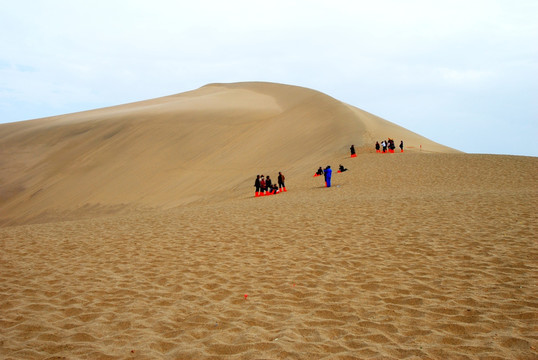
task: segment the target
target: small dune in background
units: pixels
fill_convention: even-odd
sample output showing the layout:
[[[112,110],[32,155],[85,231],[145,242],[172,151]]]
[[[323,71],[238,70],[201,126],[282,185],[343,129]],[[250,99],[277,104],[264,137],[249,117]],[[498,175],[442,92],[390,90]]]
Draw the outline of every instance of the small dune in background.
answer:
[[[388,121],[310,89],[270,83],[211,84],[191,92],[119,106],[0,126],[0,357],[7,359],[203,359],[207,358],[252,359],[536,359],[538,290],[537,196],[538,160],[533,157],[466,154],[436,143]],[[287,193],[254,198],[254,179],[258,173],[276,177],[281,170],[286,176]],[[386,138],[405,141],[404,153],[378,154],[372,145]],[[336,169],[340,163],[350,170],[333,174],[333,187],[326,188],[321,177],[312,177],[319,166]],[[358,151],[355,159],[348,155],[352,143]]]

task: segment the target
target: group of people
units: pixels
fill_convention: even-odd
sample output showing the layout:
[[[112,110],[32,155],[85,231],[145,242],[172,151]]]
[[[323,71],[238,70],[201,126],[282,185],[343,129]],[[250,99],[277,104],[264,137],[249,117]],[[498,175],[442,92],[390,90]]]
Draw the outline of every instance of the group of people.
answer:
[[[314,175],[314,177],[320,176],[323,175],[325,179],[326,188],[327,187],[331,187],[332,170],[329,164],[324,170],[321,166],[320,166]],[[348,169],[346,168],[341,164],[340,163],[338,173],[341,173],[347,171]]]
[[[316,172],[314,176],[314,177],[323,175],[325,174],[325,170],[320,166]],[[348,169],[346,168],[341,164],[340,163],[338,172],[341,173],[347,171]],[[328,166],[324,169],[326,169],[330,168],[330,166]]]
[[[287,191],[285,185],[285,177],[280,171],[275,185],[269,175],[266,176],[262,175],[257,175],[254,186],[256,190],[255,195],[256,197],[275,194]],[[375,145],[376,152],[381,153],[392,152],[393,154],[396,147],[393,139],[389,138],[387,140],[377,141]],[[314,176],[314,177],[323,175],[325,179],[325,183],[326,187],[331,187],[332,170],[329,164],[324,170],[320,165]],[[351,157],[356,157],[356,153],[354,145],[351,145],[350,149]],[[338,173],[344,172],[348,170],[340,163]],[[403,152],[404,145],[402,140],[399,145],[400,150]]]
[[[395,147],[396,149],[395,145],[394,140],[389,138],[388,140],[382,140],[381,143],[377,142],[376,143],[375,147],[377,153],[384,153],[389,152],[394,153]],[[399,147],[401,152],[403,152],[404,145],[402,140],[400,143]]]
[[[280,171],[276,182],[278,183],[274,183],[268,174],[267,176],[261,175],[257,175],[254,186],[256,190],[255,191],[255,197],[265,196],[268,195],[273,195],[282,192],[286,192],[285,181],[285,177]],[[314,176],[319,176],[323,175],[325,179],[325,187],[331,187],[332,174],[332,170],[329,164],[328,166],[323,169],[321,165]],[[341,173],[349,170],[340,163],[338,173]],[[351,157],[356,157],[356,152],[353,144],[350,148]],[[376,149],[379,149],[379,143],[376,144]],[[403,149],[403,141],[401,146]]]
[[[287,191],[285,185],[285,177],[280,171],[277,179],[277,183],[273,183],[269,175],[265,177],[262,175],[257,175],[254,186],[256,190],[255,195],[256,197],[269,195],[273,195],[278,193]]]

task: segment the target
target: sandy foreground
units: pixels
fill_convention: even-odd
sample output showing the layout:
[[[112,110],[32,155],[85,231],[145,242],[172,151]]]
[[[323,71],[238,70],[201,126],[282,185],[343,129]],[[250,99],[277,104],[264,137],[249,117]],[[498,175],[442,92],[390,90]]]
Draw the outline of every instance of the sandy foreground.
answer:
[[[538,158],[458,154],[405,153],[401,154],[361,154],[353,160],[344,155],[312,164],[312,171],[288,175],[286,193],[254,199],[253,179],[209,202],[194,203],[165,210],[141,211],[119,216],[94,216],[84,219],[2,227],[0,233],[0,359],[450,359],[538,359],[538,253],[536,204],[538,200]],[[328,160],[334,169],[340,162],[351,170],[333,176],[333,188],[324,188],[321,179],[312,177],[314,171]]]

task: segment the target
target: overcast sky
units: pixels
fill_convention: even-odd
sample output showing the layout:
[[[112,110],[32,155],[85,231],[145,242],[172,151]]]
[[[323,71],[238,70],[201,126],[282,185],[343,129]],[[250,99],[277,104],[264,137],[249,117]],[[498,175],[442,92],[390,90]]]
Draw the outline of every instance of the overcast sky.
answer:
[[[271,1],[207,0],[172,1],[100,0],[85,1],[59,0],[0,0],[0,123],[18,121],[99,108],[185,92],[213,82],[266,81],[309,87],[384,118],[442,144],[467,152],[538,156],[538,0],[532,0],[375,0],[303,0]]]

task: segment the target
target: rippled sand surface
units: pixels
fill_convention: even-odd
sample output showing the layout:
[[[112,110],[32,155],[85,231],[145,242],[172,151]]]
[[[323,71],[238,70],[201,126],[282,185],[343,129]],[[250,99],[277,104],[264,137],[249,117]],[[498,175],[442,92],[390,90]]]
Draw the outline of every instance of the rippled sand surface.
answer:
[[[538,254],[536,206],[538,191],[536,158],[485,155],[404,153],[400,154],[360,154],[356,159],[334,158],[332,164],[343,163],[350,171],[334,175],[332,188],[325,188],[320,179],[305,173],[287,177],[287,193],[255,199],[251,185],[225,193],[221,199],[164,210],[141,211],[119,217],[103,214],[85,219],[0,227],[0,357],[6,359],[461,359],[538,359]]]

